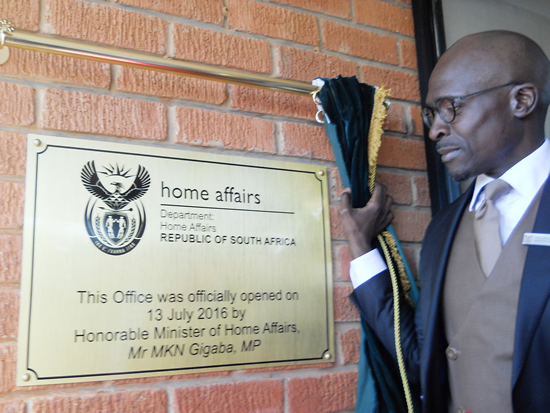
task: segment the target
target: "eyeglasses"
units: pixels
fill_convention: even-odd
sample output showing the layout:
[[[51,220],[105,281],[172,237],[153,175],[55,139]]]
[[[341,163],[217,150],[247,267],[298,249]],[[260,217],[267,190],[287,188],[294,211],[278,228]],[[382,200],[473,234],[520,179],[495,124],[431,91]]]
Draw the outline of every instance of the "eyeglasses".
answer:
[[[463,96],[454,98],[448,97],[444,97],[437,100],[435,109],[428,107],[424,107],[422,110],[422,116],[424,124],[429,128],[431,128],[434,122],[435,112],[437,112],[442,120],[447,123],[453,122],[456,117],[456,112],[455,103],[467,98],[482,94],[500,88],[512,85],[517,85],[521,83],[517,82],[509,82],[511,83],[504,84]]]

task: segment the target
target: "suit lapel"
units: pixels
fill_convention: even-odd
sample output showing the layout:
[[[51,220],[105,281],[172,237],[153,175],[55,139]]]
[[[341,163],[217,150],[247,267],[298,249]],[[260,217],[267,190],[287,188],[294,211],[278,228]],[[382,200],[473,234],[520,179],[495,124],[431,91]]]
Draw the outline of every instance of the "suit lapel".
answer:
[[[520,290],[514,347],[514,353],[512,377],[512,389],[516,383],[522,368],[534,335],[539,324],[550,295],[550,277],[548,273],[550,266],[550,247],[544,246],[529,246],[526,258]],[[534,233],[550,234],[550,178],[545,182],[533,230]]]

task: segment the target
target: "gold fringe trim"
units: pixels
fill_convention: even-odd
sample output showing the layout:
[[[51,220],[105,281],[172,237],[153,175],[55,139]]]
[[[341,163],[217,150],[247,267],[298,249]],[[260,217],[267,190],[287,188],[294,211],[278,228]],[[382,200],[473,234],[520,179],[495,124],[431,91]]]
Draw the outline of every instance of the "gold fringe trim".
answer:
[[[414,304],[410,296],[409,292],[411,289],[411,284],[406,273],[405,267],[402,258],[400,254],[395,240],[391,233],[387,231],[383,231],[382,234],[387,245],[390,251],[391,255],[397,266],[397,271],[399,275],[401,285],[403,290],[404,296],[408,304],[412,307],[414,307]]]
[[[369,189],[372,194],[374,187],[377,161],[379,149],[381,145],[381,137],[383,133],[383,127],[386,117],[386,108],[384,104],[384,99],[390,96],[391,90],[385,88],[383,84],[375,90],[373,111],[371,118],[368,140],[369,185]]]
[[[372,113],[368,141],[369,148],[368,149],[369,179],[368,186],[371,194],[374,189],[376,174],[376,170],[378,155],[381,144],[381,139],[383,132],[383,127],[386,118],[387,110],[384,104],[385,99],[390,96],[391,90],[385,88],[383,84],[375,90],[373,111]],[[393,259],[397,265],[397,270],[406,301],[413,307],[414,305],[409,293],[411,286],[410,280],[408,279],[403,261],[400,255],[393,237],[389,232],[384,231],[383,235],[390,250]]]

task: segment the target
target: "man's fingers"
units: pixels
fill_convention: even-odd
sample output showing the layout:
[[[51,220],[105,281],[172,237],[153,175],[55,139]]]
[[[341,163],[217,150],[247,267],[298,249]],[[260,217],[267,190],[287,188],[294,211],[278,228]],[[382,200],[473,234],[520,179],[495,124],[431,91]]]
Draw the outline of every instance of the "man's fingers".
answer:
[[[393,199],[392,197],[388,195],[386,199],[386,203],[385,206],[387,211],[389,211],[391,207],[391,206],[393,203]]]
[[[351,191],[349,188],[345,188],[341,196],[341,205],[340,212],[341,214],[347,212],[348,212],[352,209],[351,200]]]
[[[390,210],[386,216],[384,222],[380,231],[381,232],[388,227],[393,220],[394,216],[392,212]]]
[[[379,205],[383,205],[385,200],[387,196],[387,189],[384,185],[377,183],[375,183],[375,185],[371,198],[369,202],[375,203]]]
[[[383,186],[377,182],[375,182],[375,185],[373,191],[371,195],[371,200],[375,199],[374,200],[376,201],[380,199],[383,194],[382,195],[383,190]]]

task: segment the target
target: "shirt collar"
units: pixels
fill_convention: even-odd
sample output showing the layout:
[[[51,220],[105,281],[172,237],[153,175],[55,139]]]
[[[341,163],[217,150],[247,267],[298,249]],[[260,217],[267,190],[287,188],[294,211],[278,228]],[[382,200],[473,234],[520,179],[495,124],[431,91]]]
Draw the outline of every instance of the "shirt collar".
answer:
[[[550,174],[550,141],[546,138],[542,145],[533,152],[510,168],[499,178],[506,182],[522,197],[529,199],[533,199]],[[478,198],[483,187],[494,179],[484,174],[477,176],[471,203],[470,201],[469,211],[474,211],[479,203]]]

